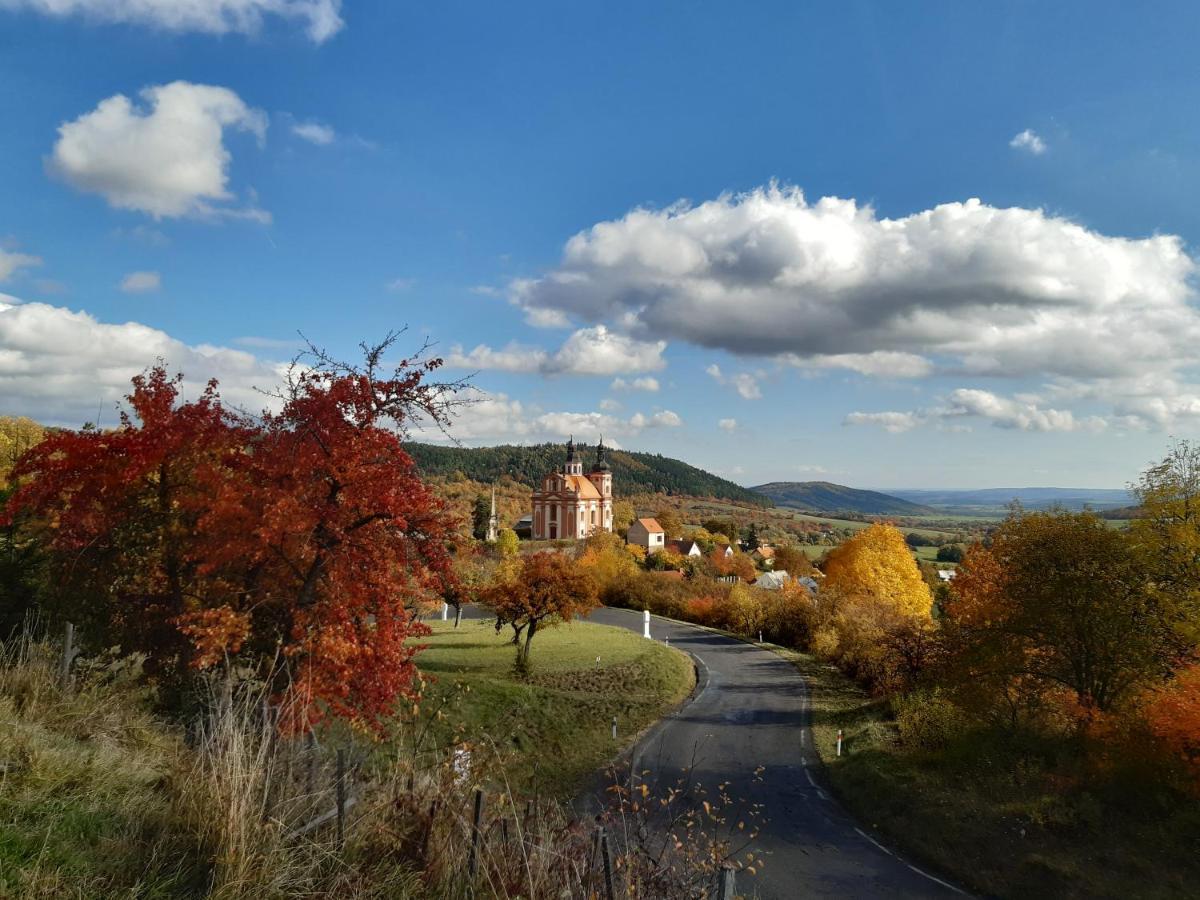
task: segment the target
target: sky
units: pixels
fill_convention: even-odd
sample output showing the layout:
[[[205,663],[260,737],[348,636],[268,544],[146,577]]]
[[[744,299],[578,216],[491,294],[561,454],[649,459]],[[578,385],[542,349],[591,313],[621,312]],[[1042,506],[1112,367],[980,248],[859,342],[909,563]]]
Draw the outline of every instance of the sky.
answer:
[[[399,327],[403,350],[430,339],[449,379],[470,375],[472,400],[450,431],[467,446],[575,439],[671,455],[747,485],[776,480],[826,480],[869,488],[1123,487],[1178,438],[1200,438],[1200,319],[1196,279],[1200,184],[1200,6],[1105,3],[418,3],[338,0],[0,0],[0,411],[59,425],[113,424],[131,376],[160,360],[186,374],[189,390],[216,376],[229,402],[258,409],[305,337],[341,357]]]

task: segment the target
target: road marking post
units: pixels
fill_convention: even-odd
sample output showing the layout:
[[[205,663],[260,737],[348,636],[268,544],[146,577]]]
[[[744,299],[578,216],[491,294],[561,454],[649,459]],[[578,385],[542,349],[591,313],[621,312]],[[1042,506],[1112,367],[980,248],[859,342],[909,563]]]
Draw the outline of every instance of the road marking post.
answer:
[[[836,754],[838,758],[842,755],[843,735],[843,730],[839,728],[837,735]]]
[[[649,610],[644,610],[643,615],[643,634],[644,638],[649,639],[651,638],[650,629],[650,614]]]
[[[443,602],[442,610],[441,615],[441,621],[448,621],[448,602]]]
[[[612,718],[611,727],[612,739],[615,741],[617,738],[617,717],[614,715]]]

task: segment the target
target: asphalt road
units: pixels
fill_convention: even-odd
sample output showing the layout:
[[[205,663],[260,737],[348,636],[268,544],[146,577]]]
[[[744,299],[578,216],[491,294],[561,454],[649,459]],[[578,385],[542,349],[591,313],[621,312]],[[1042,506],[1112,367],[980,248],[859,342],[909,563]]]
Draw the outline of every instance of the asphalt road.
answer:
[[[864,831],[822,787],[819,762],[812,747],[806,682],[790,664],[772,652],[695,627],[653,617],[651,635],[693,655],[701,667],[703,685],[691,702],[650,729],[634,749],[633,771],[649,770],[665,784],[673,784],[688,769],[693,780],[711,790],[720,782],[729,782],[727,794],[744,802],[762,804],[766,821],[755,844],[767,863],[757,877],[738,876],[738,893],[752,891],[765,900],[834,896],[845,898],[951,897],[962,893],[886,850]],[[642,613],[605,607],[590,615],[591,621],[642,632]]]

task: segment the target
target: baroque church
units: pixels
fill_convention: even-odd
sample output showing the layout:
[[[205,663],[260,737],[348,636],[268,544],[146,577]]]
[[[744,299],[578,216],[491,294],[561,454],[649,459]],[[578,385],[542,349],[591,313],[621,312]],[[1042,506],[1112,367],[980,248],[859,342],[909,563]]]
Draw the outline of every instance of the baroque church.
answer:
[[[595,462],[585,476],[581,454],[577,454],[572,435],[567,445],[566,461],[561,470],[549,474],[544,478],[540,489],[532,494],[533,511],[532,536],[535,540],[580,539],[600,531],[611,532],[613,519],[612,474],[607,462],[602,437],[596,449]]]

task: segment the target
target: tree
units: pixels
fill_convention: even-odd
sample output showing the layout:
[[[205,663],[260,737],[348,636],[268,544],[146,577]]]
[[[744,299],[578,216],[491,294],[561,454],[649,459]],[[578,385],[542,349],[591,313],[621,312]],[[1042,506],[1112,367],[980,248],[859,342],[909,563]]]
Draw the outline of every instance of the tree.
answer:
[[[758,529],[756,523],[751,523],[748,527],[745,534],[745,547],[747,551],[753,551],[759,549],[761,545]]]
[[[964,550],[961,544],[948,544],[939,548],[936,555],[936,561],[943,562],[962,563],[964,556]]]
[[[1139,501],[1141,510],[1130,529],[1138,551],[1153,574],[1153,589],[1160,593],[1182,637],[1192,645],[1200,643],[1200,445],[1180,440],[1174,444],[1164,459],[1147,470],[1132,489]]]
[[[521,673],[528,670],[531,643],[538,629],[562,622],[568,622],[578,615],[585,615],[597,606],[595,584],[587,571],[566,555],[552,552],[541,552],[525,557],[514,577],[498,582],[486,593],[485,602],[495,612],[497,633],[507,624],[513,631],[512,643],[517,647],[516,666]]]
[[[890,525],[875,524],[863,529],[828,553],[824,567],[826,587],[850,596],[868,597],[903,614],[928,619],[931,613],[932,596],[901,533]]]
[[[396,339],[364,349],[364,365],[341,364],[313,347],[279,394],[280,410],[255,421],[226,411],[212,382],[196,401],[179,403],[180,377],[170,378],[162,365],[135,379],[129,413],[114,432],[59,432],[25,455],[13,474],[24,480],[7,507],[7,515],[29,514],[41,523],[59,605],[86,619],[95,641],[147,654],[147,673],[169,681],[233,657],[269,681],[293,728],[331,713],[371,728],[394,709],[397,699],[414,696],[414,636],[424,632],[413,616],[418,604],[443,596],[453,579],[446,547],[451,522],[444,506],[420,480],[401,440],[410,419],[444,422],[460,383],[439,386],[425,379],[441,362],[418,355],[385,372],[380,361]]]
[[[805,576],[811,572],[812,566],[807,555],[800,549],[792,545],[782,545],[775,548],[774,567],[775,571],[784,571],[797,578]]]
[[[1150,588],[1146,570],[1131,541],[1092,513],[1038,512],[1012,515],[994,534],[991,548],[973,547],[966,556],[952,587],[953,599],[946,608],[949,620],[961,629],[960,654],[974,670],[1000,674],[1009,679],[1033,679],[1044,691],[1060,686],[1070,690],[1081,708],[1107,711],[1140,685],[1158,682],[1168,674],[1177,646],[1160,594]]]
[[[618,534],[624,537],[629,527],[632,523],[636,515],[635,509],[632,503],[627,500],[616,500],[613,504],[613,531]]]
[[[682,522],[678,514],[674,511],[668,508],[663,507],[658,510],[654,517],[664,531],[667,540],[680,538],[682,532]]]
[[[23,454],[41,441],[46,431],[39,424],[28,418],[22,417],[0,416],[0,488],[4,487],[9,472]]]
[[[490,500],[487,496],[479,495],[475,500],[472,509],[472,536],[477,540],[481,541],[486,540],[488,536],[491,514]]]
[[[723,518],[705,519],[702,524],[704,529],[715,535],[721,534],[728,538],[728,543],[736,543],[740,535],[740,530],[737,524],[733,519]]]
[[[509,559],[518,555],[520,547],[519,543],[519,539],[515,531],[510,528],[500,528],[498,532],[496,544],[498,553],[502,559]]]

